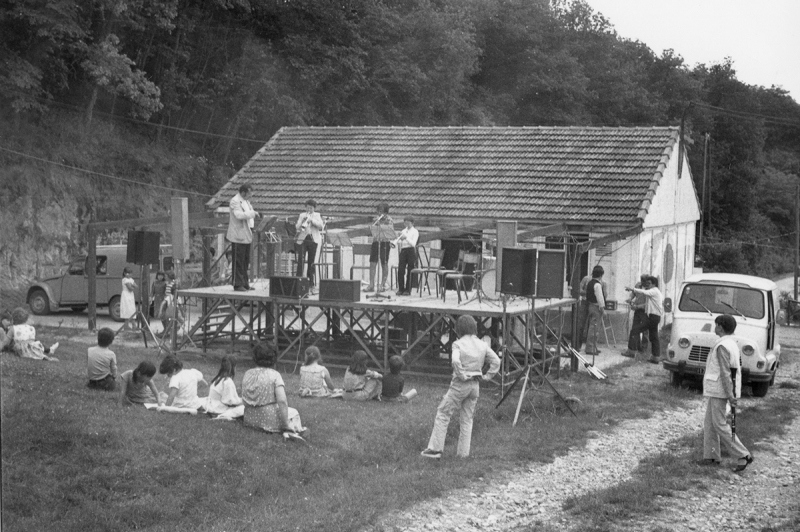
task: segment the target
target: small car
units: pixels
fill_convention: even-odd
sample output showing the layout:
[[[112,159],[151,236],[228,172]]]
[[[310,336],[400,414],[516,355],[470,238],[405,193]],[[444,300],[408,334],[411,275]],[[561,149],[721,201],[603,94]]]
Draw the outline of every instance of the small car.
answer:
[[[776,330],[779,307],[779,293],[777,285],[772,280],[746,275],[719,273],[704,273],[690,276],[682,284],[678,303],[674,311],[670,341],[663,367],[672,373],[672,384],[679,385],[685,377],[702,381],[708,355],[718,339],[715,333],[715,317],[727,313],[735,318],[737,325],[733,337],[739,346],[742,369],[742,386],[750,385],[754,396],[764,397],[773,383],[780,363],[781,347],[776,338]]]
[[[88,256],[84,255],[72,259],[62,274],[32,283],[28,288],[26,300],[33,314],[42,315],[64,308],[70,308],[75,311],[84,311],[88,305],[88,275],[85,267]],[[114,320],[120,321],[120,301],[122,273],[125,266],[133,270],[133,278],[139,283],[141,267],[127,262],[127,245],[111,245],[109,246],[97,246],[96,257],[96,303],[98,307],[109,307],[109,313]],[[171,268],[171,245],[161,245],[159,264],[152,265],[151,277],[154,277],[155,269]],[[135,300],[140,299],[138,292]]]

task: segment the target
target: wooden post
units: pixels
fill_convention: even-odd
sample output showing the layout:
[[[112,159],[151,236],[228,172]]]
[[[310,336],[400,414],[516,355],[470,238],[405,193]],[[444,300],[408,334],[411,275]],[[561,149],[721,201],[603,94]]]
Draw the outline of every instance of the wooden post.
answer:
[[[178,289],[184,287],[184,262],[188,256],[189,240],[188,207],[188,198],[174,197],[171,200],[171,229],[173,258],[175,267],[176,284]],[[172,352],[177,351],[177,321],[173,321],[171,338]],[[174,302],[174,309],[173,320],[176,320],[178,311],[178,296],[176,292]]]
[[[570,278],[571,296],[577,301],[572,306],[572,320],[571,335],[572,341],[571,343],[574,349],[580,342],[581,325],[580,320],[580,268],[577,266],[580,259],[580,245],[576,243],[569,243],[572,252],[567,255],[574,257],[574,263]],[[579,371],[579,362],[576,357],[572,356],[570,360],[570,368],[573,373]]]
[[[795,249],[794,258],[795,256],[794,265],[794,299],[798,300],[798,270],[800,267],[800,184],[798,184],[796,188],[795,209]]]
[[[86,266],[88,278],[88,292],[87,296],[88,310],[88,330],[95,331],[97,327],[96,283],[96,270],[97,266],[96,255],[96,229],[93,223],[89,223],[87,227],[88,258],[87,256]]]

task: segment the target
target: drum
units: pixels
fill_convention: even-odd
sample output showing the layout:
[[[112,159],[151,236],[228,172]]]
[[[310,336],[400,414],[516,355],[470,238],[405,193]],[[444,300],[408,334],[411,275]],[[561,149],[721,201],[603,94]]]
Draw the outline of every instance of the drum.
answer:
[[[481,288],[486,297],[494,299],[500,297],[496,289],[496,269],[492,269],[484,272],[481,278]]]

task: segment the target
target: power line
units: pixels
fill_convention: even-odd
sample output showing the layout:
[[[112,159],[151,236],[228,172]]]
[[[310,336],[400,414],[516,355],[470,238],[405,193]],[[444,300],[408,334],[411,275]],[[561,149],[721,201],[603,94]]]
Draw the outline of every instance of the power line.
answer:
[[[213,197],[212,195],[149,183],[134,180],[93,171],[74,166],[61,163],[4,147],[0,145],[0,150],[30,159],[88,174],[137,185],[169,191],[195,195],[209,198]]]
[[[262,145],[269,141],[259,139],[247,138],[201,131],[155,123],[122,115],[118,115],[96,110],[92,114],[100,115],[114,119],[120,119],[135,123],[152,127],[162,128],[179,132],[225,139],[239,140],[240,141],[258,143]],[[72,109],[78,111],[85,111],[79,106],[45,98],[40,96],[31,96],[21,91],[15,90],[9,92],[15,92],[19,94],[23,94],[29,98],[37,100],[49,105],[55,105],[63,108]]]
[[[691,105],[724,113],[743,118],[757,118],[775,124],[793,127],[800,127],[800,121],[796,121],[787,119],[743,111],[737,111],[699,102],[692,102]]]

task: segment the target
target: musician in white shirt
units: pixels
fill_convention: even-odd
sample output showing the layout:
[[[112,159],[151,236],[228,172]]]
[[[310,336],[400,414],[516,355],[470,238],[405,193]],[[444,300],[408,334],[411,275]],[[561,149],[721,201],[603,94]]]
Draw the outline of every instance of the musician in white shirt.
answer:
[[[419,236],[419,232],[414,226],[414,218],[411,216],[405,216],[404,221],[405,227],[397,238],[398,254],[399,255],[397,280],[398,286],[397,296],[410,295],[411,289],[411,270],[416,267],[416,262],[417,258],[416,247]]]
[[[295,227],[297,232],[296,236],[297,252],[297,270],[296,275],[302,278],[304,262],[307,262],[307,275],[313,286],[315,277],[315,259],[318,247],[321,241],[321,235],[320,231],[324,228],[324,222],[320,214],[315,211],[317,204],[314,199],[310,199],[305,202],[306,211],[299,215]]]
[[[248,276],[254,220],[258,214],[252,207],[248,200],[251,189],[249,185],[244,184],[239,187],[238,192],[229,202],[229,226],[227,232],[227,240],[231,242],[232,254],[232,266],[233,276],[232,283],[235,291],[245,291],[251,289]]]

